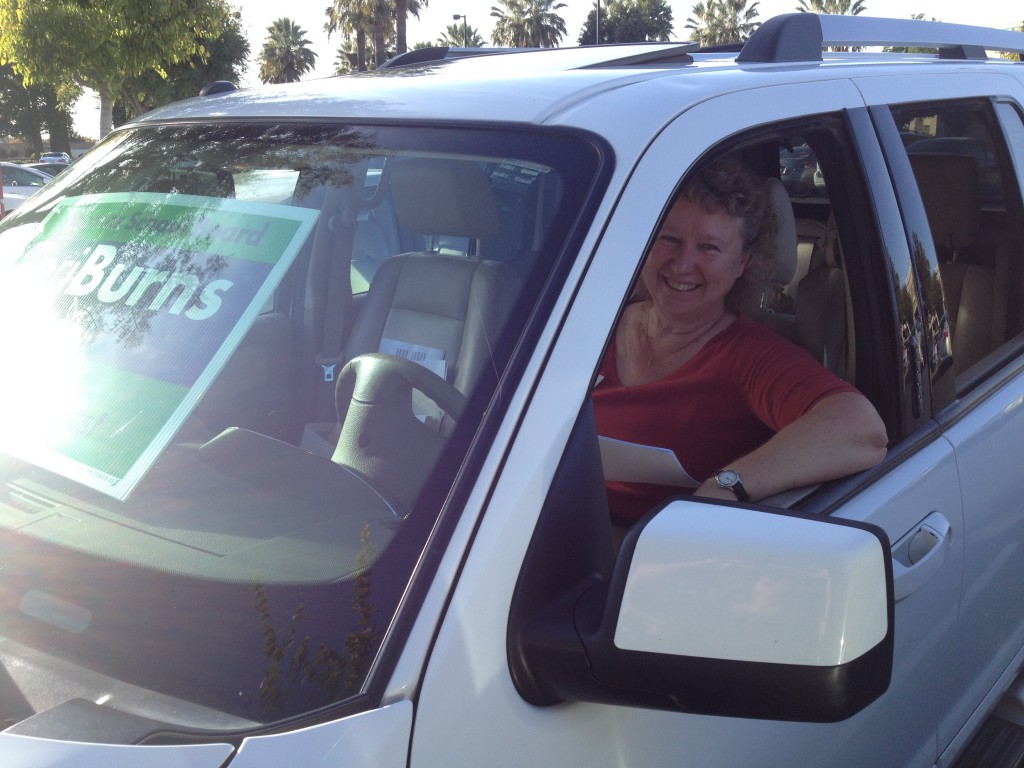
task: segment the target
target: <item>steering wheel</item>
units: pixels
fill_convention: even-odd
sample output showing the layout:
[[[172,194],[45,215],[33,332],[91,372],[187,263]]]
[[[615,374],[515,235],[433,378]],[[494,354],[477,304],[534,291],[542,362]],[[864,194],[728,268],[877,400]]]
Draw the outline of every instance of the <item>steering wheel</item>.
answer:
[[[364,477],[378,492],[394,501],[401,515],[410,510],[446,443],[446,435],[420,422],[412,410],[413,390],[423,393],[451,418],[457,421],[465,409],[466,397],[452,385],[426,368],[403,358],[379,353],[360,355],[348,362],[339,373],[335,391],[335,402],[341,428],[340,437],[332,458],[333,462],[349,467]]]

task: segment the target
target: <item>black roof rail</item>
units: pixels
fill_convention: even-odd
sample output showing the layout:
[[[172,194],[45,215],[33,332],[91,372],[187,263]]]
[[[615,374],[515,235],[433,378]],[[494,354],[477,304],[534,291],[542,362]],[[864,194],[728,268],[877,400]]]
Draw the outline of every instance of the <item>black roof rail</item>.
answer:
[[[223,93],[237,91],[238,87],[234,82],[225,80],[213,81],[203,86],[199,93],[201,97],[211,96]]]
[[[454,59],[519,51],[533,49],[495,47],[491,48],[477,47],[469,48],[445,46],[434,46],[410,50],[402,54],[398,54],[377,67],[377,69],[388,69],[453,60]]]
[[[643,42],[641,43],[613,44],[607,48],[612,52],[623,54],[616,58],[612,58],[593,64],[582,67],[582,69],[599,69],[617,67],[640,66],[661,66],[675,64],[692,64],[694,60],[690,54],[700,51],[700,44],[693,42],[654,43]],[[660,46],[654,50],[645,50],[639,53],[627,53],[631,47],[637,48],[648,47],[653,45]],[[591,46],[580,46],[584,48]]]
[[[802,13],[791,13],[770,18],[758,27],[746,42],[737,58],[737,62],[806,62],[821,61],[824,47],[885,46],[915,48],[936,48],[942,58],[984,58],[987,50],[1024,54],[1024,33],[967,25],[919,20]]]

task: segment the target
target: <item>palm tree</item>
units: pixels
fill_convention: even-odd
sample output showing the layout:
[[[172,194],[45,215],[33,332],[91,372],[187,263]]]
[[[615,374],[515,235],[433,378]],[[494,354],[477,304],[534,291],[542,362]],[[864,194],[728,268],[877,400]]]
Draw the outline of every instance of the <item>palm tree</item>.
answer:
[[[357,67],[353,40],[347,39],[337,49],[334,64],[334,75],[340,75],[347,74]]]
[[[865,0],[798,0],[797,11],[804,12],[843,15],[860,15],[865,9]]]
[[[439,45],[449,46],[473,48],[483,47],[486,44],[476,27],[465,27],[464,25],[456,23],[448,26],[445,31],[438,40]]]
[[[333,0],[332,5],[325,10],[327,18],[324,28],[328,35],[340,30],[347,40],[355,39],[357,67],[361,72],[367,69],[368,52],[372,50],[375,65],[379,65],[387,59],[389,45],[394,43],[399,53],[408,49],[405,40],[406,21],[409,14],[418,17],[421,9],[429,0]]]
[[[491,16],[497,19],[492,34],[492,42],[496,45],[518,47],[557,47],[566,32],[565,21],[555,12],[566,7],[566,3],[553,0],[499,0],[499,6],[491,6]]]
[[[409,0],[395,0],[395,20],[396,42],[396,49],[399,54],[406,52],[407,48],[407,19],[409,12]]]
[[[373,11],[377,0],[333,0],[332,5],[326,9],[327,21],[324,26],[329,38],[332,33],[339,31],[348,39],[355,37],[357,70],[366,71],[366,33],[373,28]]]
[[[693,15],[687,21],[685,28],[692,30],[694,38],[703,46],[742,42],[761,24],[755,20],[759,14],[757,7],[760,2],[754,2],[748,9],[747,4],[748,0],[706,0],[695,5],[692,10]]]
[[[396,43],[397,53],[401,54],[407,51],[407,19],[410,14],[418,19],[421,7],[429,4],[429,0],[395,0],[395,19]]]
[[[311,41],[305,37],[305,31],[290,19],[283,17],[273,22],[267,30],[269,34],[258,57],[260,68],[260,78],[263,83],[277,83],[296,82],[314,67],[317,54],[308,47]]]
[[[387,44],[393,40],[394,27],[392,25],[394,10],[394,0],[374,0],[371,10],[372,14],[372,30],[374,49],[374,58],[375,66],[379,66],[387,60],[388,56]]]

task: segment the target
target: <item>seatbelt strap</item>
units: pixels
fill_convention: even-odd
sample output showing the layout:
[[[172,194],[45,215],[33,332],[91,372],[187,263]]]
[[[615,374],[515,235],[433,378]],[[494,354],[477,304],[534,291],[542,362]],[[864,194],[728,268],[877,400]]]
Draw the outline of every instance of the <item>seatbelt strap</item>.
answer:
[[[321,347],[314,360],[316,385],[312,421],[331,420],[335,411],[334,396],[335,382],[344,361],[342,348],[346,330],[348,312],[351,300],[350,269],[352,247],[356,225],[357,205],[351,190],[330,187],[326,190],[321,224],[315,232],[312,257],[315,264],[328,263],[326,300]]]

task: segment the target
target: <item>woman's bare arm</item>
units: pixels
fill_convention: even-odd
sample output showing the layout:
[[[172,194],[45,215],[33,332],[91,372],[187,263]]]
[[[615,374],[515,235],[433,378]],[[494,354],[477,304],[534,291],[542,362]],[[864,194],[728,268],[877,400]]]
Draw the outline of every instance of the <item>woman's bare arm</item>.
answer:
[[[874,466],[885,457],[887,437],[883,422],[870,401],[859,393],[845,392],[826,397],[800,418],[782,429],[762,446],[722,468],[737,470],[751,499],[758,500],[786,490],[839,478]],[[736,498],[732,491],[719,488],[713,476],[701,484],[695,495],[732,500]]]

